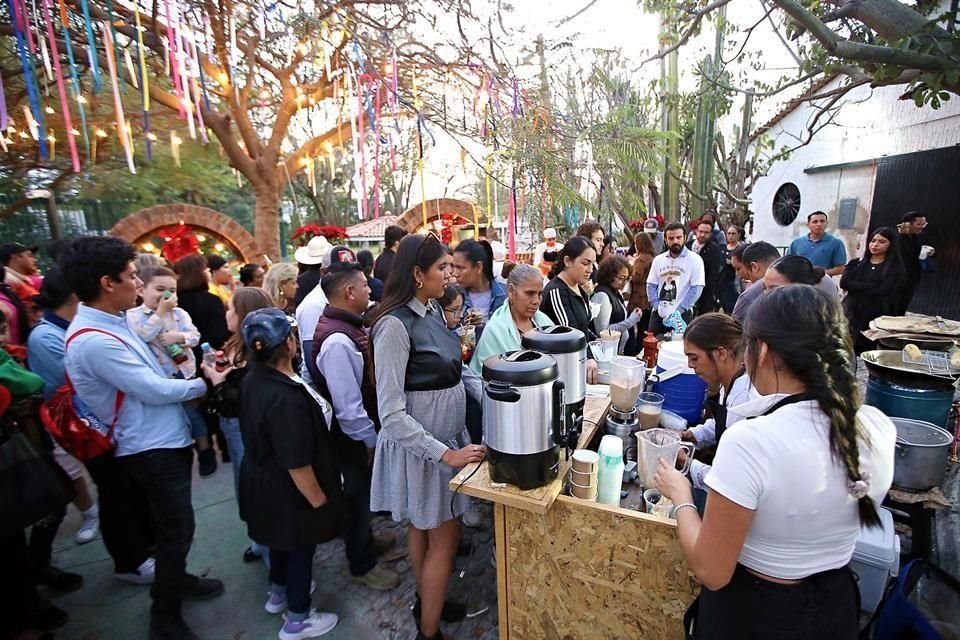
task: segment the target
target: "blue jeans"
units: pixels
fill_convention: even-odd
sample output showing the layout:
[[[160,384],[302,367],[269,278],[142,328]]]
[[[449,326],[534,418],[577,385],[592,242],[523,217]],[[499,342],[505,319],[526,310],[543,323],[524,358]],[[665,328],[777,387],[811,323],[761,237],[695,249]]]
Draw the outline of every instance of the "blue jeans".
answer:
[[[285,588],[288,606],[290,613],[301,614],[309,612],[311,600],[310,592],[315,544],[304,548],[292,551],[270,550],[270,575],[271,583],[276,587]]]
[[[219,421],[220,429],[226,441],[228,451],[231,461],[234,479],[236,493],[239,494],[239,478],[240,468],[244,455],[245,451],[240,431],[240,427],[239,418],[231,418],[219,416]]]
[[[208,432],[204,416],[200,408],[188,402],[182,404],[190,423],[191,427],[191,437],[195,440],[198,438],[207,436]]]

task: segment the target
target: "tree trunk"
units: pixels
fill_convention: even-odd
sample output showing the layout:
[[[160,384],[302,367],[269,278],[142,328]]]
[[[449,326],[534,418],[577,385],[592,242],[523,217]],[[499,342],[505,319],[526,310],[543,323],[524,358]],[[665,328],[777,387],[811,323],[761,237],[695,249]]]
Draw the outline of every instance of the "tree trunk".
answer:
[[[255,201],[254,234],[261,249],[272,261],[278,261],[280,257],[279,209],[280,201],[280,192],[271,185],[264,185],[254,188]]]

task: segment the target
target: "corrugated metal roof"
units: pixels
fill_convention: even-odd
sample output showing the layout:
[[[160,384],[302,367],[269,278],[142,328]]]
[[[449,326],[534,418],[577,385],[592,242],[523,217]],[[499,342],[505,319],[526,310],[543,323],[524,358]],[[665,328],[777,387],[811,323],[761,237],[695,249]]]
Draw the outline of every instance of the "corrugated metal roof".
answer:
[[[347,234],[351,240],[356,240],[362,238],[373,238],[382,239],[386,228],[395,223],[399,216],[389,215],[384,215],[376,219],[361,222],[347,228]]]

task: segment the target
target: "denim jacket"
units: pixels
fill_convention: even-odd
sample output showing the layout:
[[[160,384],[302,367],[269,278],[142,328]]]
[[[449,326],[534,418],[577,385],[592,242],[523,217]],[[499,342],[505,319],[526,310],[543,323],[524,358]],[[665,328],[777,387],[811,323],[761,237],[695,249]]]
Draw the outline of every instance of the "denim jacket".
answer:
[[[487,310],[486,317],[488,321],[495,311],[503,305],[507,298],[506,287],[495,279],[491,283],[491,293],[489,309]],[[472,307],[469,294],[465,296],[464,303],[463,314],[465,315]]]

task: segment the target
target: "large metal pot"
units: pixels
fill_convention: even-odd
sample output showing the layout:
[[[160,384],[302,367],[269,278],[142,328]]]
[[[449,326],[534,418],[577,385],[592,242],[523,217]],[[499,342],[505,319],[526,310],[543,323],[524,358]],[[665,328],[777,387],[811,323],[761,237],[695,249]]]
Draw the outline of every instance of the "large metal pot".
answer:
[[[950,447],[954,437],[947,431],[930,423],[907,418],[891,417],[897,431],[897,436],[893,484],[900,488],[918,491],[924,491],[940,485],[945,475]]]

